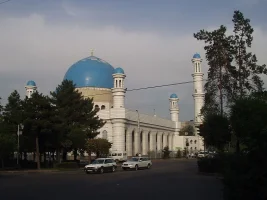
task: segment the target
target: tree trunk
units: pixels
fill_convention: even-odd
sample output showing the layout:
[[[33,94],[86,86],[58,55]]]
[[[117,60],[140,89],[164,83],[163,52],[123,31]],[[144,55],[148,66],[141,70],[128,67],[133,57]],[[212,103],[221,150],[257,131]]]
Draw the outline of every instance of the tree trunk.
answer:
[[[74,161],[77,161],[77,149],[76,147],[73,151],[74,157]]]
[[[220,99],[220,107],[221,117],[223,114],[223,102],[222,87],[222,66],[220,66],[220,81],[219,85]]]
[[[4,169],[4,159],[2,157],[1,161],[2,165],[2,169]]]
[[[37,135],[36,140],[36,158],[37,166],[37,170],[40,170],[41,166],[40,168],[40,160],[39,145],[39,139]]]
[[[88,161],[90,165],[91,162],[91,151],[89,149],[88,154]]]
[[[56,152],[56,157],[57,163],[61,163],[60,154],[61,150],[60,152],[60,149],[57,149]]]
[[[62,157],[63,162],[67,160],[67,152],[64,148],[63,150]]]
[[[240,145],[239,138],[237,138],[236,141],[236,153],[240,153]]]

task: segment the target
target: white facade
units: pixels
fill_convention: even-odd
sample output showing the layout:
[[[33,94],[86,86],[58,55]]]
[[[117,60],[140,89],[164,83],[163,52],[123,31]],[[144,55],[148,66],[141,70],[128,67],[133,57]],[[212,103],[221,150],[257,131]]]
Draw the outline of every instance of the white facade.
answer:
[[[126,91],[124,83],[126,76],[122,68],[117,68],[112,75],[113,79],[113,88],[103,88],[91,87],[89,86],[77,88],[85,97],[93,97],[95,108],[99,109],[98,116],[106,122],[104,126],[99,130],[100,134],[97,136],[108,140],[112,145],[111,152],[126,152],[128,156],[133,156],[140,153],[143,155],[147,155],[151,152],[162,152],[164,147],[168,146],[171,151],[175,151],[186,148],[186,142],[188,139],[189,143],[188,150],[200,150],[202,145],[201,138],[198,136],[179,136],[179,132],[181,128],[181,123],[179,120],[179,107],[178,102],[179,100],[176,94],[172,94],[169,99],[171,120],[151,115],[144,114],[136,110],[130,110],[125,108],[125,97]],[[192,60],[194,67],[194,72],[193,76],[194,84],[194,93],[193,95],[195,103],[195,124],[200,123],[201,117],[198,117],[204,101],[204,95],[202,87],[203,75],[201,71],[201,59],[194,59]],[[35,82],[32,86],[27,84],[26,89],[28,97],[36,90]],[[97,58],[100,62],[104,63],[105,62]],[[89,57],[86,61],[91,62]],[[92,60],[96,61],[95,57]]]

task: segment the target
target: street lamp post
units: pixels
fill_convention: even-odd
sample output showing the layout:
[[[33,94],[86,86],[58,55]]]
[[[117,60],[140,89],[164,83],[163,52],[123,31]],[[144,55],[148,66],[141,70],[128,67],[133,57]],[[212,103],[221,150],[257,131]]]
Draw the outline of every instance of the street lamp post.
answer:
[[[140,137],[140,122],[139,111],[137,109],[136,111],[138,115],[138,137]],[[137,146],[137,145],[136,144],[136,146]],[[139,148],[138,149],[139,151]],[[137,153],[138,153],[138,152],[137,151]]]
[[[17,166],[19,163],[19,156],[20,142],[19,137],[22,133],[22,131],[20,131],[20,126],[22,130],[23,129],[23,125],[21,125],[19,124],[17,128]]]

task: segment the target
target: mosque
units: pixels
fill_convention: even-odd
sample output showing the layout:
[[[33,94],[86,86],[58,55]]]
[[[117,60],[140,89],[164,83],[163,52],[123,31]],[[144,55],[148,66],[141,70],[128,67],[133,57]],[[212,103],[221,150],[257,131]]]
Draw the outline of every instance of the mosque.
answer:
[[[76,85],[77,89],[85,97],[94,98],[94,108],[99,110],[98,114],[100,118],[107,122],[100,130],[99,137],[106,139],[112,143],[111,153],[122,153],[128,156],[133,156],[137,154],[147,155],[151,152],[162,152],[163,148],[168,146],[171,151],[175,151],[186,148],[190,151],[198,151],[204,149],[203,140],[198,134],[195,127],[195,136],[180,136],[178,132],[182,129],[182,124],[179,119],[179,97],[175,94],[170,95],[169,100],[169,108],[171,120],[151,115],[143,114],[137,110],[130,110],[125,107],[125,96],[127,92],[124,82],[126,74],[122,68],[115,68],[107,62],[95,56],[91,52],[91,56],[78,61],[71,66],[66,73],[64,79],[71,80]],[[193,79],[194,83],[193,94],[195,111],[194,114],[194,126],[200,125],[202,118],[199,112],[204,104],[203,81],[203,74],[201,68],[202,59],[197,52],[192,58],[193,68]],[[37,90],[36,82],[32,81],[28,81],[26,87],[26,94],[29,98],[33,92]]]

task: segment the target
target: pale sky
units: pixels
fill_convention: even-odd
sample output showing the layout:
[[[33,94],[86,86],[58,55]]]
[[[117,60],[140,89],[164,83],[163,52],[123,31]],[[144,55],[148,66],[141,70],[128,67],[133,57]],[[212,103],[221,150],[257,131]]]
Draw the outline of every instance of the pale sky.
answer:
[[[127,75],[125,84],[128,89],[188,81],[192,80],[192,75],[193,70],[191,60],[194,53],[198,51],[205,60],[204,44],[193,38],[193,34],[202,29],[213,29],[218,27],[222,24],[230,26],[234,9],[239,9],[246,17],[251,19],[251,23],[255,31],[252,51],[257,55],[260,64],[267,63],[266,53],[267,39],[267,15],[265,11],[267,4],[267,0],[232,0],[216,1],[204,0],[200,1],[192,0],[109,0],[13,0],[0,5],[0,24],[1,28],[0,37],[0,95],[5,103],[8,96],[15,88],[22,96],[26,95],[24,87],[28,80],[34,80],[40,92],[47,94],[60,84],[68,68],[77,61],[86,57],[90,56],[90,49],[95,49],[94,55],[110,63],[114,68],[122,67]],[[192,84],[174,86],[126,93],[126,108],[138,110],[143,113],[153,114],[154,108],[158,116],[169,118],[169,95],[175,93],[179,96],[180,116],[181,121],[193,119],[194,107],[192,94],[193,90]],[[202,68],[206,73],[208,68],[204,60]]]

